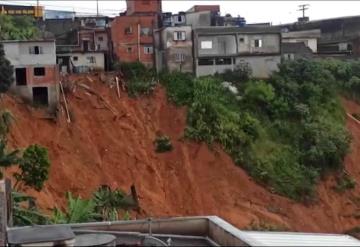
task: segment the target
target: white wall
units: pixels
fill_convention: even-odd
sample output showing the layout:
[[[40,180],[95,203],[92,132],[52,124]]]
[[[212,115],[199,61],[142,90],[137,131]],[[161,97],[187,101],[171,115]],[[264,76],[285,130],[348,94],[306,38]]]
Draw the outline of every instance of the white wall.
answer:
[[[310,48],[311,49],[313,53],[317,53],[317,39],[315,38],[285,38],[287,39],[283,39],[282,42],[287,43],[295,43],[304,42],[306,46]]]
[[[56,49],[54,41],[44,42],[19,42],[13,41],[15,42],[4,42],[3,44],[6,58],[10,61],[12,65],[16,66],[21,65],[56,65]],[[42,47],[42,54],[30,54],[30,48],[35,46]]]
[[[82,66],[83,66],[95,69],[104,69],[105,67],[104,53],[99,53],[90,52],[86,53],[75,53],[67,54],[71,56],[71,60],[73,64],[75,67]],[[90,60],[86,58],[93,57],[95,58],[95,63],[90,63]],[[73,57],[77,57],[78,58],[76,62]]]

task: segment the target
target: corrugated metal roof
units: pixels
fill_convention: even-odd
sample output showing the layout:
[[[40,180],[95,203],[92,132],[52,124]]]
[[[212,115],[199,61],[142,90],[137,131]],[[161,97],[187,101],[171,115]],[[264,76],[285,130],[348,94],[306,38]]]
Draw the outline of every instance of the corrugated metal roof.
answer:
[[[348,235],[330,234],[323,234],[303,233],[281,232],[269,232],[247,231],[242,232],[249,237],[247,243],[251,246],[360,246],[360,241]],[[253,240],[254,242],[250,241]]]

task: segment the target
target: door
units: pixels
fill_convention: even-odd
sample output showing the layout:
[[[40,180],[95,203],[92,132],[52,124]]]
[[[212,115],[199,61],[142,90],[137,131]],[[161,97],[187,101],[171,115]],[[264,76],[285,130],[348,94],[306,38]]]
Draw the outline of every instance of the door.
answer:
[[[16,85],[22,86],[20,85],[25,85],[27,84],[26,69],[27,68],[17,68],[15,69]]]
[[[34,87],[32,88],[33,94],[33,104],[43,106],[48,106],[48,88],[46,87]]]
[[[89,41],[88,40],[84,40],[83,43],[83,49],[85,52],[89,50]]]

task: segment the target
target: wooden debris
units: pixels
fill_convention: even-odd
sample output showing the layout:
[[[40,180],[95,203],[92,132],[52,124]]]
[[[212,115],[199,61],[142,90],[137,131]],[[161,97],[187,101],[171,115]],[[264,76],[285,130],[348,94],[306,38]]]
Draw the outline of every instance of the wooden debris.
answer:
[[[89,86],[82,83],[79,83],[78,86],[86,90],[90,93],[96,96],[103,101],[104,104],[106,108],[107,108],[116,116],[118,116],[118,112],[111,106],[105,98],[95,91],[89,87]]]
[[[119,82],[119,78],[117,76],[115,77],[116,83],[117,93],[119,100],[120,98],[120,93]]]
[[[93,79],[92,79],[88,76],[86,76],[86,79],[92,83],[93,81]]]
[[[64,102],[65,108],[67,115],[67,122],[70,123],[71,121],[69,112],[67,102],[64,91],[63,86],[61,81],[59,81],[60,87],[62,94]]]

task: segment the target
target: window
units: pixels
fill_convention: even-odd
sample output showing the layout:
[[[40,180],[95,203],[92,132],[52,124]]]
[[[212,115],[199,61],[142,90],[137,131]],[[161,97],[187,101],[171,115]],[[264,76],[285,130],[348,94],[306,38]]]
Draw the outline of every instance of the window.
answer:
[[[184,31],[175,31],[174,34],[174,41],[182,40],[186,40],[186,32]]]
[[[89,56],[91,57],[87,57],[88,62],[93,64],[96,63],[96,58],[93,56]]]
[[[231,65],[232,63],[232,59],[230,58],[216,58],[215,63],[217,65]]]
[[[131,25],[130,27],[126,27],[124,31],[126,35],[127,34],[132,34],[133,32]]]
[[[201,49],[212,49],[212,41],[201,41]]]
[[[27,84],[26,73],[26,68],[17,68],[15,69],[16,85],[25,85]]]
[[[98,41],[103,41],[103,36],[99,36],[98,39]]]
[[[39,54],[43,54],[43,52],[42,47],[38,46],[32,46],[34,47],[29,47],[29,53],[32,54],[38,55]]]
[[[48,101],[48,88],[46,87],[33,87],[32,89],[33,99],[33,103],[36,105],[42,105],[47,106],[49,102]]]
[[[35,67],[34,70],[34,75],[37,76],[45,76],[45,68],[43,67]]]
[[[198,65],[212,65],[214,64],[214,60],[212,59],[204,58],[202,58],[198,60]]]
[[[144,28],[141,28],[140,34],[146,36],[150,35],[151,33],[151,29],[147,27],[142,27]]]
[[[76,56],[74,56],[73,59],[73,61],[78,61],[78,57]]]
[[[240,37],[239,40],[240,43],[243,43],[244,42],[244,38],[242,37]]]
[[[127,47],[127,53],[131,53],[132,51],[132,47]]]
[[[254,46],[258,48],[262,47],[262,40],[260,39],[255,39],[254,42]]]
[[[152,54],[153,52],[153,47],[151,46],[144,46],[144,54]]]
[[[97,44],[97,50],[101,50],[101,45],[99,44]]]
[[[176,53],[175,56],[175,61],[178,62],[184,62],[185,60],[185,54],[180,53]]]

